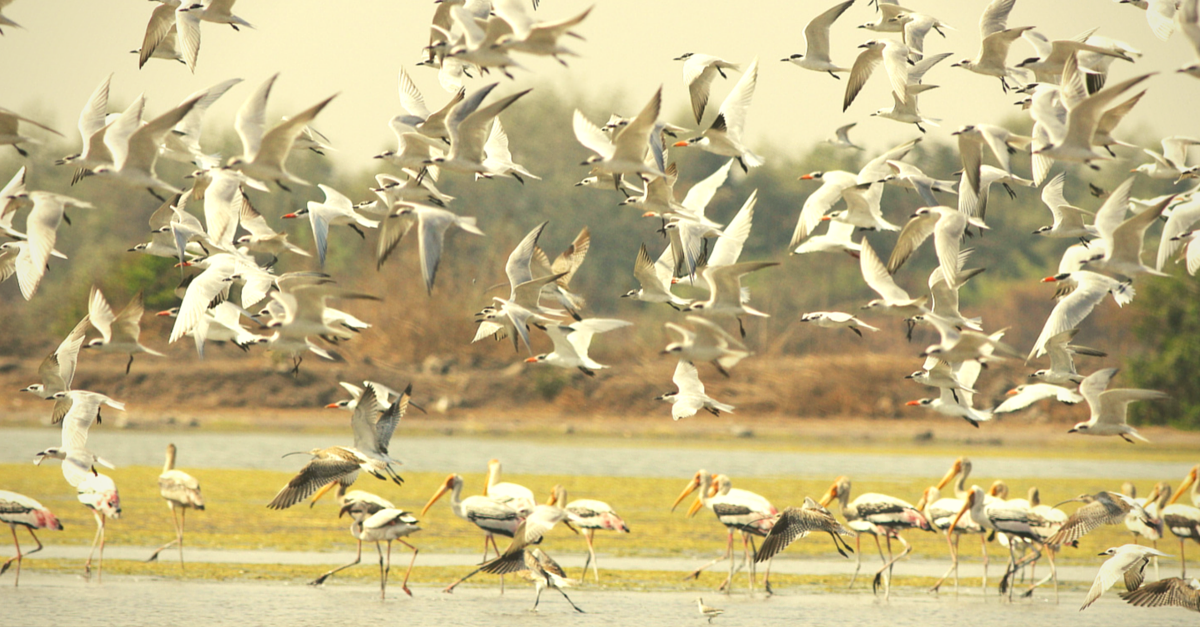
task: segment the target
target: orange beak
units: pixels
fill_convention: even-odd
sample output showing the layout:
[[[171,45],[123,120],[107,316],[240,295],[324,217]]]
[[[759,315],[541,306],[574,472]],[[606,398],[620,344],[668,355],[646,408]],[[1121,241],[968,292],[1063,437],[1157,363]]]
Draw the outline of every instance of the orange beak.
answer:
[[[961,470],[961,458],[959,458],[954,464],[951,469],[939,482],[936,486],[938,490],[943,489],[948,483],[954,479]]]
[[[798,176],[798,180],[812,180],[815,178],[810,174],[806,174],[799,177]]]
[[[687,517],[692,517],[703,507],[703,503],[698,496],[697,498],[690,507],[687,513]]]
[[[832,221],[832,217],[828,216],[823,216],[818,220],[821,221]]]
[[[698,472],[694,478],[689,482],[682,493],[677,498],[674,502],[670,511],[674,511],[677,506],[689,495],[699,487],[700,483],[700,475]]]
[[[963,515],[967,513],[973,505],[975,501],[975,493],[973,490],[966,500],[965,498],[963,507],[962,507],[952,523],[947,530],[947,537],[953,534],[953,532]]]
[[[909,406],[916,406],[920,405],[920,401],[918,400],[912,400],[914,401],[909,401],[904,405]]]
[[[1189,473],[1170,500],[1168,504],[1173,504],[1196,482],[1198,471],[1200,471],[1200,466],[1195,466]]]
[[[644,218],[655,217],[658,215],[654,212],[649,211],[642,214],[643,219]]]
[[[421,510],[421,517],[424,517],[426,513],[435,502],[444,494],[452,489],[454,475],[451,475]]]
[[[1046,277],[1041,280],[1041,282],[1057,282],[1057,279],[1054,277]]]
[[[177,263],[174,267],[178,268],[183,267],[189,267],[193,265],[193,263],[189,261],[185,261],[183,262]]]
[[[169,311],[162,311],[157,313],[156,316],[163,317],[168,316],[172,313],[168,310]]]
[[[833,484],[827,492],[821,499],[818,503],[823,507],[827,507],[832,500],[837,497],[837,485]]]
[[[294,213],[289,213],[282,216],[280,216],[284,219],[291,219],[299,217]]]
[[[673,147],[685,147],[689,145],[689,142],[685,141],[680,141],[673,144]]]
[[[524,363],[535,363],[538,361],[536,357],[531,357],[524,360]]]
[[[338,408],[340,404],[336,403],[330,403],[325,406],[325,408]]]
[[[1018,389],[1014,388],[1006,392],[1006,395],[1011,396],[1016,395],[1020,393]]]

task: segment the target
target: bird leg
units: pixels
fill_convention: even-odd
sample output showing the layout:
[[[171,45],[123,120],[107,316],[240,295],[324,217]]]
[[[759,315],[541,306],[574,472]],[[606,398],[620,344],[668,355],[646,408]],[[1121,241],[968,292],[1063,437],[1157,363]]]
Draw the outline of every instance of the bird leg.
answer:
[[[181,536],[178,519],[173,502],[168,502],[168,504],[173,516],[173,522],[176,533],[176,538],[156,549],[146,562],[151,562],[156,561],[160,552],[181,542],[180,538]],[[180,549],[181,557],[181,565],[182,563],[182,548]]]
[[[591,563],[596,582],[599,583],[598,564],[595,555],[593,541],[595,529],[589,528],[585,530],[584,537],[588,550],[588,557],[583,569],[581,580],[586,578],[587,567]]]
[[[953,542],[948,534],[947,536],[947,542],[952,562],[951,566],[946,572],[932,587],[929,592],[937,594],[942,583],[953,573],[955,577],[955,591],[957,596],[958,584],[958,548],[957,546],[960,535],[954,534]]]
[[[10,522],[10,529],[12,533],[14,541],[14,546],[17,554],[14,558],[10,558],[0,569],[0,574],[7,570],[12,561],[17,561],[17,568],[15,574],[15,586],[19,585],[19,578],[23,556],[21,552],[16,532],[16,525]]]
[[[586,612],[574,604],[562,589],[555,586],[555,589],[559,591],[573,608],[580,613],[586,613]]]
[[[412,594],[407,585],[411,571],[415,563],[415,560],[419,551],[416,547],[401,539],[396,539],[396,541],[410,548],[413,552],[409,567],[406,571],[402,584],[402,590],[411,597]],[[389,562],[390,560],[390,541],[389,543]]]
[[[104,516],[93,509],[93,514],[97,521],[98,529],[88,558],[85,564],[85,577],[90,580],[92,557],[96,550],[98,543],[99,547],[99,558],[97,570],[97,584],[102,582],[103,553],[105,542],[105,520]]]
[[[728,539],[726,552],[721,556],[702,566],[683,578],[684,580],[693,579],[697,579],[702,571],[711,566],[731,556],[732,551],[733,537],[733,532],[731,529],[728,534]]]
[[[841,80],[841,79],[837,74],[832,71],[828,71],[828,72],[832,77],[836,79]]]
[[[1184,551],[1185,546],[1184,542],[1184,538],[1180,537],[1180,549],[1181,571],[1181,578],[1186,579],[1186,559]]]
[[[132,363],[133,363],[134,359],[134,355],[130,353],[130,357],[125,370],[125,374],[128,375],[130,371]]]
[[[293,191],[281,182],[283,181],[275,180],[276,185],[282,190],[287,192],[290,193]]]
[[[536,612],[538,605],[540,601],[540,595],[543,589],[543,585],[537,585],[536,590],[535,601],[533,605],[528,611],[531,612]]]
[[[375,542],[378,554],[379,554],[379,561],[381,581],[381,599],[386,599],[386,587],[388,574],[390,570],[390,555],[391,541],[388,541],[387,564],[385,567],[384,555],[379,542]]]
[[[989,560],[987,550],[987,538],[986,534],[980,535],[981,541],[981,546],[983,562],[982,591],[986,595],[987,583],[987,573]]]
[[[855,580],[861,568],[861,534],[856,534],[856,548],[855,552],[856,560],[856,567],[850,583],[848,589],[852,588]]]
[[[308,584],[314,586],[323,584],[327,578],[340,571],[360,563],[361,559],[361,552],[362,542],[360,539],[358,542],[357,552],[355,560],[345,565],[336,568],[323,574]]]

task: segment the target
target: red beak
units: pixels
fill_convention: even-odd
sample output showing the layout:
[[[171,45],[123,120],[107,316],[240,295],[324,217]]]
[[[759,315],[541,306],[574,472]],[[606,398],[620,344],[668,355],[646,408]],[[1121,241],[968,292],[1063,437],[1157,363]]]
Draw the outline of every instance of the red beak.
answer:
[[[680,141],[673,144],[673,147],[685,147],[689,145],[689,142],[685,141]]]
[[[1041,282],[1055,282],[1058,280],[1054,277],[1046,277],[1041,280]]]
[[[283,219],[292,219],[297,217],[298,216],[294,213],[289,213],[282,216]]]
[[[813,180],[814,177],[810,174],[806,174],[799,177],[799,180]]]
[[[906,406],[917,406],[921,404],[919,400],[915,400],[911,401],[907,401]]]

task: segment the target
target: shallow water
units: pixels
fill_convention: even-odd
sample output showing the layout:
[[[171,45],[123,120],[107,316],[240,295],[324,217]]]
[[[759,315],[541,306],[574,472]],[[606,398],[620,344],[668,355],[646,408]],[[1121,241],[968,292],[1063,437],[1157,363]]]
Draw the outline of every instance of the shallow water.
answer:
[[[535,597],[531,586],[510,584],[502,597],[494,587],[460,588],[448,596],[434,588],[412,585],[414,597],[406,597],[395,584],[389,587],[387,600],[379,600],[377,586],[358,584],[331,584],[318,588],[298,584],[245,582],[189,582],[140,577],[107,577],[101,586],[73,576],[24,573],[19,589],[0,585],[0,625],[58,624],[144,626],[191,624],[238,626],[276,624],[295,626],[357,625],[381,622],[437,626],[480,625],[706,625],[697,609],[695,592],[612,592],[573,587],[567,594],[586,613],[577,615],[554,589],[543,592],[538,615],[526,612]],[[1145,609],[1126,605],[1110,592],[1085,612],[1077,611],[1084,593],[1063,594],[1061,605],[1045,600],[1009,602],[965,592],[957,598],[895,593],[887,603],[868,593],[826,593],[787,589],[772,597],[706,593],[705,602],[726,611],[713,625],[861,624],[866,625],[970,625],[974,627],[1071,624],[1080,627],[1130,622],[1142,627],[1196,624],[1196,614],[1179,608]]]
[[[742,450],[720,450],[675,444],[662,447],[638,447],[576,442],[567,437],[556,442],[450,436],[396,437],[391,446],[393,456],[402,460],[407,471],[484,472],[486,459],[501,458],[507,472],[521,474],[568,474],[593,476],[686,477],[700,468],[718,468],[729,476],[824,478],[843,474],[866,478],[941,477],[949,462],[946,456],[813,452],[809,453]],[[189,468],[226,468],[295,471],[300,459],[280,458],[285,453],[352,442],[349,437],[324,434],[141,432],[96,428],[90,432],[88,446],[119,466],[136,465],[160,466],[166,444],[173,442],[180,448],[180,463]],[[975,469],[979,476],[1000,476],[1010,479],[1041,478],[1098,478],[1128,480],[1159,480],[1185,476],[1192,464],[1179,462],[1063,459],[1044,457],[989,457],[976,461]],[[12,428],[0,430],[0,463],[27,463],[37,451],[60,444],[58,429]]]

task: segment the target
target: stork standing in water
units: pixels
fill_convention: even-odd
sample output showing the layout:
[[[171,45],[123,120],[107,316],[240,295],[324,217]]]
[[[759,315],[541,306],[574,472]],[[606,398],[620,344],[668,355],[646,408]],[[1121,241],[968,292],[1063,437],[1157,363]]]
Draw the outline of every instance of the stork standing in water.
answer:
[[[999,498],[988,499],[983,489],[978,486],[972,486],[960,510],[948,529],[946,534],[953,534],[958,524],[969,511],[972,520],[984,529],[1008,535],[1010,539],[1009,546],[1010,558],[1004,579],[1001,584],[1002,592],[1011,576],[1016,570],[1016,558],[1013,538],[1029,541],[1038,545],[1037,557],[1045,547],[1042,538],[1035,532],[1029,509],[1015,506]],[[1054,572],[1054,563],[1052,557],[1050,561],[1052,573]]]
[[[0,568],[0,575],[7,571],[13,561],[17,563],[14,586],[18,586],[23,556],[42,550],[43,545],[34,532],[35,529],[45,529],[62,530],[63,526],[51,511],[32,498],[13,492],[0,490],[0,521],[9,525],[12,532],[16,556],[6,561]],[[24,526],[37,544],[37,548],[22,554],[16,531],[18,525]]]
[[[480,572],[499,575],[516,573],[533,582],[536,588],[535,602],[529,611],[536,611],[542,591],[548,587],[558,590],[577,612],[585,612],[570,600],[563,589],[578,582],[566,577],[564,570],[537,546],[551,529],[560,522],[576,533],[579,532],[570,524],[575,517],[564,509],[552,504],[536,505],[514,532],[512,541],[505,551],[462,578],[459,583]],[[565,490],[558,485],[551,500],[565,500]]]
[[[700,492],[696,501],[688,511],[688,516],[692,516],[703,506],[708,506],[727,529],[727,548],[723,555],[700,567],[685,578],[697,578],[704,569],[725,559],[730,559],[730,574],[718,589],[729,593],[736,565],[733,559],[733,535],[736,530],[742,533],[744,549],[744,560],[750,567],[750,584],[752,590],[754,577],[751,548],[753,541],[750,536],[766,536],[777,518],[778,510],[765,498],[755,493],[729,487],[727,476],[713,484],[713,476],[701,469],[694,476],[672,506],[672,510],[689,495],[699,488]],[[769,566],[764,581],[765,590],[770,594]]]
[[[595,556],[593,536],[596,530],[609,530],[629,533],[630,529],[623,520],[608,503],[590,499],[578,499],[565,504],[564,509],[572,515],[577,527],[581,528],[588,548],[588,558],[585,562],[581,579],[586,577],[586,573],[589,563],[592,567],[597,583],[599,582],[598,563]],[[561,500],[566,501],[566,490],[561,486],[555,486],[554,492],[550,504],[555,505],[561,496]]]
[[[916,506],[934,529],[940,532],[947,532],[956,514],[960,511],[967,492],[965,482],[972,470],[971,460],[964,457],[958,457],[952,467],[939,483],[926,489]],[[959,522],[954,534],[947,533],[947,539],[952,561],[951,567],[931,588],[931,592],[938,592],[941,585],[950,574],[954,575],[956,595],[958,590],[959,541],[962,535],[976,535],[980,537],[983,562],[982,590],[986,593],[987,583],[987,573],[989,560],[987,552],[987,535],[982,527],[971,518]],[[954,488],[955,498],[942,498],[940,490],[957,476]]]
[[[511,507],[523,516],[527,516],[537,504],[535,494],[527,487],[512,483],[500,481],[502,469],[499,459],[491,459],[488,463],[488,472],[485,492],[486,496]]]
[[[175,469],[175,464],[177,449],[173,443],[167,446],[163,472],[159,478],[160,494],[167,502],[173,516],[176,538],[155,550],[146,561],[155,561],[158,557],[159,553],[173,545],[178,545],[179,549],[181,571],[184,567],[183,548],[184,524],[187,509],[205,510],[205,506],[198,481],[188,473]],[[176,514],[177,507],[180,511]]]
[[[391,545],[393,541],[399,542],[412,550],[412,558],[401,585],[403,591],[411,597],[412,593],[407,584],[419,550],[401,538],[421,530],[418,520],[406,511],[394,508],[383,508],[371,514],[365,512],[373,508],[354,501],[348,501],[339,512],[339,518],[349,512],[354,521],[350,528],[351,535],[358,541],[358,552],[354,561],[325,573],[309,584],[318,586],[335,573],[360,563],[362,542],[374,542],[380,557],[381,599],[386,597],[386,589],[390,568]],[[386,561],[380,543],[387,541]]]
[[[445,493],[451,492],[450,506],[455,515],[474,524],[485,532],[485,552],[483,558],[486,563],[488,556],[488,542],[495,549],[497,556],[501,554],[494,540],[495,534],[512,538],[524,519],[514,508],[485,496],[472,496],[462,499],[461,495],[463,480],[459,474],[451,474],[424,507],[420,514],[422,519],[433,504]],[[447,586],[442,592],[451,592],[455,586],[464,581],[465,577]]]
[[[1200,505],[1200,485],[1197,481],[1200,464],[1191,469],[1177,491],[1160,513],[1165,527],[1180,540],[1181,577],[1186,578],[1185,541],[1189,539],[1200,544],[1200,507],[1176,503],[1182,496],[1190,490],[1191,499],[1194,505]]]
[[[874,493],[865,493],[850,502],[851,483],[848,477],[842,476],[836,479],[819,503],[825,508],[834,498],[839,501],[847,525],[859,535],[856,539],[856,568],[850,584],[851,588],[861,566],[860,540],[862,532],[874,536],[882,559],[882,550],[879,546],[879,536],[884,536],[887,544],[888,556],[874,577],[873,588],[877,589],[881,579],[884,584],[886,598],[890,598],[890,586],[891,572],[894,562],[906,556],[911,550],[911,546],[899,535],[901,531],[914,528],[931,531],[932,527],[921,512],[907,502],[895,497]],[[898,539],[905,548],[899,556],[893,556],[891,538]],[[884,571],[889,574],[884,578]]]

